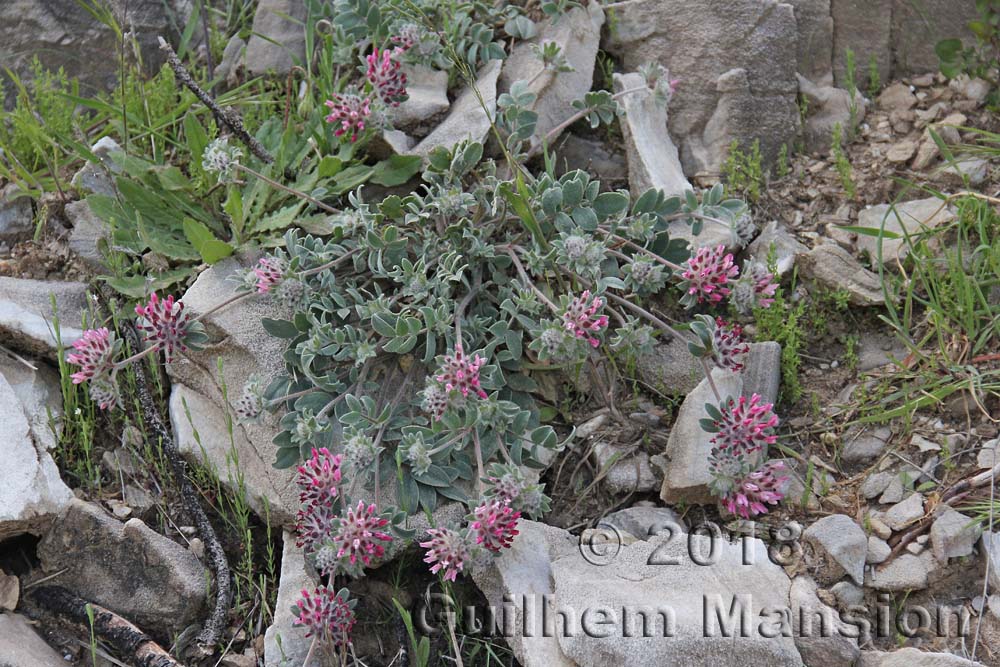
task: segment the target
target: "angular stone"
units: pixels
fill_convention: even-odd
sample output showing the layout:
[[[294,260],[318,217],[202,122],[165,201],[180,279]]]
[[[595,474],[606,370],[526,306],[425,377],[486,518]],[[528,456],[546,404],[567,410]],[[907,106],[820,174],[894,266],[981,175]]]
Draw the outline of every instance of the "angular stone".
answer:
[[[904,488],[899,476],[895,475],[885,489],[879,498],[879,503],[886,504],[890,504],[900,502],[903,498],[904,492]]]
[[[482,105],[474,90],[467,88],[455,99],[447,116],[428,136],[411,149],[411,153],[425,157],[435,148],[439,146],[450,148],[464,139],[483,142],[490,129],[490,120],[496,112],[497,84],[503,61],[494,60],[482,66],[477,77],[476,87],[482,97]]]
[[[36,369],[32,370],[22,363],[0,354],[0,375],[9,384],[17,398],[29,423],[30,435],[41,451],[52,451],[56,446],[57,442],[56,435],[61,432],[62,396],[59,374],[42,362],[35,362]]]
[[[899,531],[905,528],[915,521],[919,519],[924,515],[923,498],[921,494],[917,493],[913,493],[905,500],[893,506],[886,511],[883,518],[885,523],[894,531]]]
[[[532,610],[537,615],[541,608],[551,600],[554,592],[552,573],[552,561],[561,557],[580,557],[580,541],[564,530],[529,520],[519,522],[519,533],[510,548],[503,551],[490,567],[473,569],[472,577],[490,606],[500,610],[506,600],[513,600],[511,619],[505,619],[510,631],[503,634],[519,663],[527,667],[578,667],[561,650],[558,639],[553,633],[539,632],[524,632],[526,617]]]
[[[804,664],[810,667],[852,667],[859,656],[860,652],[857,639],[850,636],[856,629],[844,623],[837,611],[822,602],[818,596],[816,583],[808,576],[800,576],[793,579],[790,594],[790,599],[792,610],[792,632],[796,645]]]
[[[982,547],[984,552],[989,555],[990,563],[989,582],[991,591],[1000,589],[1000,532],[984,531],[982,537]]]
[[[0,60],[24,79],[30,79],[32,58],[36,56],[47,69],[54,72],[62,68],[70,79],[79,78],[81,95],[92,96],[97,92],[108,92],[118,83],[120,62],[109,50],[117,38],[112,29],[97,21],[85,5],[72,0],[5,0],[0,6]],[[184,26],[187,21],[186,3],[173,0],[110,0],[106,5],[119,22],[127,6],[127,28],[135,38],[141,50],[142,60],[147,72],[156,72],[165,59],[164,53],[158,48],[157,37],[161,35],[170,42],[177,34],[174,26]],[[7,91],[16,90],[12,85]]]
[[[634,448],[618,446],[600,442],[594,448],[594,458],[600,472],[607,470],[602,482],[610,493],[620,495],[632,492],[643,493],[655,490],[661,482],[650,466],[649,455],[643,451],[632,452]]]
[[[301,591],[305,589],[311,592],[319,583],[318,577],[307,565],[303,550],[295,545],[296,537],[293,532],[283,531],[283,547],[277,597],[272,625],[267,628],[264,637],[264,667],[319,667],[324,663],[321,655],[314,656],[309,665],[304,664],[311,640],[305,637],[306,628],[293,625],[296,618],[292,612],[292,608],[301,597]]]
[[[246,47],[245,58],[246,67],[249,74],[258,75],[271,72],[281,76],[287,74],[295,64],[302,64],[305,54],[305,29],[304,24],[307,12],[306,4],[296,0],[260,0],[254,18],[251,35]]]
[[[789,0],[789,4],[793,5],[797,26],[797,72],[818,85],[830,85],[834,82],[832,72],[834,23],[831,11],[831,0]]]
[[[898,591],[921,590],[927,587],[931,564],[927,557],[933,558],[931,552],[920,556],[904,553],[898,556],[882,568],[878,566],[868,572],[865,579],[865,586],[876,590],[893,592]]]
[[[122,171],[121,167],[110,158],[112,154],[121,152],[121,147],[112,137],[104,137],[91,146],[91,152],[100,159],[97,163],[87,162],[73,175],[72,184],[84,194],[98,194],[111,197],[116,196],[116,189],[113,176]]]
[[[403,65],[402,69],[407,75],[407,99],[398,106],[389,110],[395,128],[408,129],[418,126],[429,126],[435,118],[449,109],[450,103],[448,96],[448,73],[420,65],[407,64]]]
[[[0,277],[0,337],[7,346],[38,356],[54,356],[57,346],[54,329],[52,328],[53,308],[51,298],[55,298],[55,314],[59,317],[62,345],[67,348],[84,334],[79,327],[87,310],[86,287],[84,283],[56,282]]]
[[[939,653],[923,651],[912,647],[909,647],[890,652],[880,652],[864,653],[868,657],[860,667],[983,667],[982,663],[971,661],[949,653]]]
[[[705,378],[698,360],[693,357],[688,349],[686,340],[674,336],[671,340],[657,342],[650,353],[639,358],[637,362],[637,372],[642,381],[665,394],[684,395],[689,393]]]
[[[859,249],[869,252],[872,268],[878,268],[878,252],[881,241],[882,263],[887,268],[894,268],[898,262],[906,257],[909,251],[904,234],[912,235],[947,224],[955,219],[955,214],[941,199],[934,197],[924,199],[896,204],[894,208],[890,205],[878,205],[860,211],[858,221],[859,226],[875,230],[883,229],[900,237],[880,239],[876,236],[860,235],[857,242]]]
[[[669,508],[637,505],[610,514],[601,519],[601,524],[608,524],[639,539],[646,540],[664,530],[673,530],[679,532],[686,532],[686,526],[682,518]]]
[[[51,583],[65,587],[86,600],[92,601],[120,614],[140,626],[163,632],[178,632],[199,619],[206,600],[206,572],[196,558],[185,548],[155,532],[137,518],[122,523],[91,503],[73,499],[38,545],[38,554],[44,572],[56,574]]]
[[[619,147],[589,138],[579,137],[571,133],[564,133],[554,145],[556,156],[556,174],[560,176],[575,169],[579,169],[589,172],[600,180],[603,188],[612,190],[628,183],[628,168],[625,156],[618,151]]]
[[[705,404],[717,402],[708,380],[704,378],[687,396],[681,406],[669,436],[665,454],[667,460],[660,496],[667,503],[685,502],[710,503],[715,501],[707,488],[711,478],[708,467],[708,456],[710,452],[712,435],[702,430],[699,421],[708,417],[704,408]],[[780,346],[773,342],[752,344],[746,367],[741,374],[718,368],[712,370],[712,378],[722,398],[759,393],[765,402],[773,403],[777,398],[778,383],[775,373],[780,378]]]
[[[21,402],[5,375],[0,375],[0,431],[4,440],[4,480],[0,487],[0,541],[27,532],[41,534],[54,516],[58,515],[73,497],[72,492],[62,481],[54,461],[46,450],[44,441],[34,436],[34,430]]]
[[[853,103],[855,112],[852,117],[851,110],[852,103],[850,93],[846,90],[829,86],[819,86],[802,76],[797,74],[800,92],[808,101],[808,113],[803,131],[807,151],[824,155],[829,153],[831,146],[831,138],[835,129],[838,124],[844,133],[853,132],[852,123],[856,127],[865,118],[866,104],[863,96],[856,91]]]
[[[935,45],[944,39],[963,38],[968,43],[975,40],[968,27],[969,22],[981,19],[973,2],[955,2],[951,0],[922,0],[918,3],[908,0],[893,0],[892,17],[892,49],[894,76],[899,77],[938,71],[940,63],[934,49]]]
[[[650,188],[661,189],[667,196],[680,195],[692,188],[685,176],[679,159],[678,152],[667,130],[667,109],[656,102],[653,92],[646,87],[642,75],[635,73],[614,75],[614,85],[616,92],[638,89],[622,98],[620,102],[625,112],[622,125],[629,166],[629,184],[633,196],[637,197]]]
[[[858,432],[850,432],[845,435],[845,444],[842,454],[843,461],[853,463],[870,461],[881,455],[885,449],[892,435],[891,427],[881,426],[870,430],[866,429]]]
[[[757,618],[757,612],[772,605],[783,608],[788,602],[790,583],[782,569],[768,560],[764,543],[750,537],[745,544],[698,535],[683,538],[665,535],[624,546],[609,565],[594,565],[575,552],[551,561],[554,610],[566,610],[577,631],[572,634],[556,631],[560,651],[581,667],[680,665],[710,664],[722,667],[749,665],[796,666],[803,664],[792,638],[777,636],[765,640],[758,624],[730,637],[720,636],[717,620],[728,615],[734,600],[740,600],[750,608],[751,618]],[[711,543],[718,550],[718,560],[706,566],[693,563],[691,552],[705,554]],[[664,618],[673,614],[673,636],[663,637]],[[646,623],[651,637],[644,637],[638,609],[650,614]],[[744,546],[753,557],[753,565],[744,565]],[[654,563],[674,560],[678,565],[662,566]]]
[[[862,495],[867,499],[871,499],[880,495],[892,481],[896,477],[893,473],[887,472],[879,472],[868,476],[862,484],[859,490]]]
[[[19,190],[15,185],[11,184],[0,190],[0,242],[11,244],[30,238],[35,228],[34,216],[31,197],[21,194]]]
[[[547,19],[538,24],[538,34],[530,40],[518,42],[505,61],[498,85],[502,92],[508,92],[512,84],[519,80],[530,82],[528,89],[537,95],[531,110],[538,114],[535,137],[543,137],[563,122],[572,108],[571,104],[591,90],[596,59],[605,14],[599,3],[591,3],[585,7],[575,7],[555,19]],[[549,42],[559,45],[561,53],[574,68],[572,72],[554,72],[545,69],[534,47]]]
[[[909,139],[905,139],[890,146],[886,154],[886,158],[889,162],[898,163],[904,163],[909,161],[914,155],[918,148],[918,144],[915,140]]]
[[[798,257],[808,252],[808,248],[800,242],[783,226],[777,220],[772,220],[763,227],[755,240],[749,244],[747,249],[752,259],[765,265],[770,254],[773,249],[778,275],[784,275],[793,268]]]
[[[849,294],[849,302],[854,305],[861,306],[883,305],[885,301],[881,282],[878,276],[860,265],[848,251],[833,243],[826,243],[811,250],[800,258],[800,265],[804,275],[834,290],[845,289]]]
[[[878,103],[879,107],[886,111],[906,111],[916,106],[917,100],[909,86],[901,82],[896,82],[891,84],[882,91],[878,98]]]
[[[106,242],[111,234],[111,228],[105,221],[99,218],[93,213],[89,204],[86,200],[69,203],[65,208],[66,217],[73,226],[68,239],[68,244],[71,250],[83,261],[92,268],[99,271],[106,270],[107,266],[101,250],[101,244]]]
[[[834,22],[832,58],[836,86],[846,87],[846,53],[849,48],[855,53],[855,78],[860,88],[864,87],[869,62],[874,58],[881,81],[890,81],[892,77],[891,36],[891,23],[893,0],[831,0],[831,14]]]
[[[799,54],[795,10],[791,5],[761,0],[664,0],[626,4],[615,9],[616,27],[604,48],[621,57],[625,71],[635,71],[652,57],[669,69],[671,76],[683,82],[671,101],[670,132],[677,142],[686,174],[717,173],[734,138],[748,145],[758,138],[764,161],[771,164],[784,144],[791,148],[798,129],[796,68]]]
[[[959,558],[971,555],[975,544],[980,538],[983,532],[980,524],[970,517],[950,508],[944,508],[931,525],[930,538],[935,558],[942,563],[946,563],[949,558]]]
[[[864,604],[864,590],[859,586],[855,585],[848,581],[842,581],[833,585],[830,590],[837,599],[839,606],[846,609],[852,606]]]
[[[25,617],[18,614],[0,613],[0,667],[66,667],[67,662],[46,643]]]
[[[941,172],[942,177],[948,182],[957,185],[964,185],[967,179],[969,185],[976,186],[980,185],[988,179],[990,164],[987,159],[973,157],[958,158],[952,163],[947,164]]]
[[[866,562],[870,564],[878,564],[883,562],[887,559],[891,552],[891,548],[886,541],[873,535],[868,537],[868,542]]]
[[[228,432],[226,415],[213,400],[181,384],[174,384],[169,401],[169,410],[175,438],[179,451],[188,459],[209,467],[229,489],[245,492],[250,507],[262,518],[268,517],[273,525],[291,525],[299,506],[298,489],[295,483],[295,468],[277,469],[273,467],[274,445],[262,438],[249,438],[243,426],[234,420],[232,439]]]
[[[818,554],[825,557],[827,567],[821,570],[824,583],[832,583],[839,579],[846,573],[859,585],[863,582],[865,561],[868,547],[866,535],[861,527],[848,516],[840,514],[833,514],[819,520],[807,528],[803,535],[805,541],[813,546]]]

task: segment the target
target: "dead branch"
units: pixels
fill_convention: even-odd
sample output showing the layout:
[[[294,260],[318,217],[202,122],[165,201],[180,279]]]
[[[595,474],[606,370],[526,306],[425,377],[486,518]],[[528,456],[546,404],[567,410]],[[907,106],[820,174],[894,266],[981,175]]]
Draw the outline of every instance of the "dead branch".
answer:
[[[215,605],[196,640],[205,655],[212,654],[226,625],[231,599],[231,573],[224,550],[205,512],[197,501],[197,493],[187,476],[187,465],[178,450],[170,429],[166,427],[153,400],[142,367],[138,366],[135,374],[136,388],[146,423],[155,437],[161,440],[161,448],[171,465],[186,512],[194,522],[205,545],[210,567],[215,576],[216,584]],[[124,335],[133,350],[140,350],[138,334],[131,323],[123,328]]]
[[[265,163],[270,164],[274,163],[274,158],[255,137],[248,132],[239,113],[234,109],[230,108],[222,109],[206,91],[199,86],[181,62],[168,42],[161,37],[158,37],[160,48],[167,53],[167,61],[173,70],[177,79],[195,94],[202,103],[212,111],[218,125],[226,127],[249,148],[251,152]]]
[[[114,647],[122,658],[138,667],[184,667],[148,636],[128,620],[101,606],[88,602],[59,586],[44,586],[33,591],[28,595],[39,605],[59,615],[86,626],[92,633]],[[93,620],[92,624],[87,609],[89,605]]]

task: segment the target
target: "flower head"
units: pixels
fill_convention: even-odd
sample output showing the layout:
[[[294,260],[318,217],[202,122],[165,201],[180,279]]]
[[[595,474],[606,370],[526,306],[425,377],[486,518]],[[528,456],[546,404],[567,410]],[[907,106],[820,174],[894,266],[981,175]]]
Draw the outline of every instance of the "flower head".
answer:
[[[428,383],[423,392],[422,409],[429,414],[435,421],[439,421],[452,404],[450,393],[435,382]]]
[[[248,379],[244,386],[242,394],[235,404],[235,412],[240,421],[247,422],[253,422],[259,419],[265,408],[265,403],[264,392],[266,388],[262,379],[259,374],[252,374]]]
[[[228,180],[239,165],[239,161],[243,155],[242,150],[237,147],[229,145],[227,138],[218,138],[209,143],[205,149],[202,158],[202,168],[208,173],[216,173],[221,180]]]
[[[185,310],[183,302],[175,301],[173,294],[161,300],[154,292],[145,306],[137,305],[135,311],[138,316],[137,328],[145,333],[145,341],[164,351],[166,363],[170,363],[178,351],[183,352],[188,350],[188,337],[196,328],[196,324]]]
[[[370,566],[374,559],[384,556],[384,548],[381,543],[392,541],[392,537],[382,530],[390,521],[377,515],[375,505],[366,506],[360,500],[355,508],[348,508],[338,521],[330,540],[337,550],[336,557],[341,560],[341,565],[345,572],[360,572],[361,566]]]
[[[596,313],[604,306],[604,300],[598,296],[591,297],[590,290],[585,290],[581,295],[572,299],[562,316],[564,327],[578,338],[585,339],[594,349],[600,345],[600,340],[590,334],[603,330],[608,325],[608,317],[604,315],[597,316]]]
[[[690,307],[697,303],[709,302],[714,304],[719,302],[730,293],[729,282],[738,276],[740,270],[733,264],[733,254],[726,253],[725,246],[719,245],[714,248],[704,247],[700,248],[688,259],[687,268],[682,271],[683,287],[685,294],[681,301]]]
[[[728,495],[723,498],[723,503],[728,512],[748,519],[753,516],[768,513],[767,505],[775,505],[784,498],[785,483],[790,479],[786,476],[778,476],[778,472],[784,470],[784,463],[780,461],[768,461],[758,469],[737,482]]]
[[[295,610],[297,618],[293,624],[307,628],[306,638],[314,635],[332,641],[341,647],[349,643],[350,632],[355,622],[355,616],[345,590],[338,593],[324,586],[320,586],[311,593],[307,590],[302,590],[302,597],[296,604]]]
[[[313,551],[316,545],[325,541],[332,531],[336,520],[336,515],[330,506],[323,504],[311,504],[300,509],[297,514],[295,528],[297,537],[295,545],[308,551]]]
[[[468,397],[470,392],[482,398],[486,398],[487,394],[480,386],[479,372],[486,360],[477,354],[471,357],[464,354],[462,343],[457,341],[452,355],[445,355],[436,380],[442,384],[447,392],[459,391],[463,397]]]
[[[341,465],[342,457],[338,455],[332,455],[327,448],[313,449],[311,458],[298,468],[296,482],[300,489],[300,503],[332,506],[339,493],[338,488],[342,478]]]
[[[120,399],[115,382],[111,378],[102,377],[92,381],[90,385],[89,394],[92,400],[103,410],[112,410],[119,405]]]
[[[719,449],[730,449],[734,452],[748,454],[759,451],[777,441],[773,431],[778,423],[778,417],[772,413],[773,404],[762,403],[762,399],[758,394],[754,394],[748,399],[741,395],[737,401],[730,399],[713,424],[715,435],[711,440],[713,446]]]
[[[446,580],[454,581],[470,558],[473,547],[467,532],[447,528],[437,529],[431,528],[427,532],[431,539],[419,543],[419,546],[427,550],[424,562],[432,565],[430,569],[433,574],[445,570],[443,575]]]
[[[736,372],[740,372],[744,367],[743,359],[749,351],[749,346],[743,339],[741,326],[737,324],[727,324],[720,316],[715,319],[715,326],[712,332],[712,354],[713,360],[718,367]]]
[[[473,514],[474,519],[469,526],[476,539],[476,543],[493,552],[498,552],[502,549],[511,547],[513,538],[519,533],[516,527],[520,516],[520,512],[515,511],[507,504],[497,499],[490,499],[474,509]]]
[[[334,132],[335,136],[339,137],[346,134],[350,134],[350,140],[355,143],[360,132],[364,131],[367,120],[371,114],[371,101],[368,97],[363,98],[357,95],[349,94],[334,95],[334,99],[325,102],[331,113],[324,119],[329,123],[340,125]]]
[[[263,294],[269,292],[273,286],[280,284],[288,267],[285,261],[280,258],[272,256],[259,258],[257,266],[253,269],[253,273],[256,278],[256,282],[255,286],[258,293]]]
[[[117,351],[118,345],[113,334],[105,326],[99,329],[84,331],[83,336],[72,344],[74,351],[67,355],[66,361],[71,364],[80,366],[81,370],[71,375],[73,384],[78,384],[109,375],[114,367],[114,357]]]
[[[392,106],[398,106],[400,102],[406,99],[407,75],[402,72],[400,63],[394,58],[396,52],[388,49],[380,51],[376,49],[366,57],[368,66],[366,75],[369,82],[373,85],[378,96],[386,104]]]

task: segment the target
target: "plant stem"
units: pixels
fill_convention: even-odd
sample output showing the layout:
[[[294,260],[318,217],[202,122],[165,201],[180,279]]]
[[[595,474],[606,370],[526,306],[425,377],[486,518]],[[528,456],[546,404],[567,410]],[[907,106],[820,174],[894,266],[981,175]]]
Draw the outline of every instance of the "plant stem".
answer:
[[[560,310],[534,283],[529,277],[515,251],[511,248],[507,248],[506,252],[512,259],[520,277],[550,309],[554,314],[558,315]]]
[[[251,292],[241,292],[217,304],[194,318],[195,323],[196,322],[200,321],[227,306],[255,293]]]
[[[286,186],[240,163],[235,163],[237,168],[263,181],[276,188],[300,198],[329,213],[334,214],[340,213],[338,209],[333,208],[309,195],[293,188]]]
[[[114,372],[126,367],[131,364],[139,360],[156,352],[160,349],[158,345],[153,345],[119,362],[114,365]]]
[[[477,431],[474,427],[472,433],[473,435],[474,447],[476,458],[478,477],[478,487],[480,496],[484,496],[484,482],[485,474],[480,439]]]
[[[722,406],[722,398],[715,383],[711,373],[711,370],[708,366],[707,362],[704,357],[700,357],[699,361],[706,378],[721,409]]]
[[[349,251],[337,259],[317,267],[310,269],[299,274],[300,277],[306,277],[311,276],[332,268],[335,268],[360,251],[360,248],[356,248]]]
[[[684,271],[683,267],[668,260],[624,237],[618,235],[603,227],[598,227],[598,230],[606,234],[617,241],[621,242],[631,248],[648,256],[654,260],[675,271]]]

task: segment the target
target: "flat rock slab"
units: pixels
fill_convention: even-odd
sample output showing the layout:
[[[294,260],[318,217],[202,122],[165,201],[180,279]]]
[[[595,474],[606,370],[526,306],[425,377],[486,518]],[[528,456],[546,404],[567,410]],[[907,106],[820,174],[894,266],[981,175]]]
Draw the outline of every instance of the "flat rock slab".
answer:
[[[572,103],[590,91],[593,83],[594,69],[605,15],[599,3],[594,2],[585,7],[576,7],[561,15],[556,20],[548,19],[538,24],[538,34],[530,40],[517,42],[504,63],[499,82],[500,91],[507,92],[513,83],[519,80],[530,82],[528,89],[538,97],[529,109],[538,114],[535,136],[542,137],[562,123],[572,112]],[[574,71],[557,73],[546,69],[536,52],[536,46],[549,42],[557,44],[562,55],[574,66]]]
[[[53,357],[57,348],[57,343],[52,325],[53,315],[53,299],[60,324],[62,345],[67,347],[82,336],[81,323],[87,310],[86,285],[82,283],[42,281],[4,277],[0,277],[0,338],[6,346],[15,348],[34,355]]]
[[[246,68],[250,74],[257,75],[272,72],[280,75],[287,74],[293,66],[303,60],[305,52],[305,22],[307,11],[307,5],[299,0],[261,0],[254,17],[251,35],[247,44],[245,55]]]
[[[564,530],[525,520],[513,545],[489,567],[473,576],[490,603],[498,608],[506,601],[509,612],[503,620],[510,646],[524,667],[606,667],[612,665],[658,666],[663,665],[713,665],[724,667],[752,664],[774,666],[801,666],[801,659],[791,638],[762,639],[757,614],[765,607],[788,608],[790,581],[782,569],[767,560],[765,544],[754,538],[746,545],[753,564],[743,565],[743,546],[716,540],[714,562],[698,566],[691,561],[687,535],[657,536],[622,547],[608,559],[592,562],[583,556],[578,539]],[[721,637],[719,619],[726,623],[734,600],[745,605],[753,624],[734,636]],[[689,538],[699,553],[708,553],[710,537],[696,535]],[[675,560],[673,565],[655,564]]]
[[[17,614],[0,613],[0,667],[65,667],[68,663],[46,643],[25,617]]]
[[[15,391],[4,375],[0,375],[0,435],[3,439],[4,459],[3,481],[0,485],[0,540],[27,532],[40,534],[55,515],[59,514],[73,498],[72,492],[61,480],[58,469],[45,447],[45,443],[34,436],[34,429]]]
[[[858,306],[885,305],[885,300],[880,279],[876,274],[866,269],[848,252],[835,243],[827,243],[816,247],[800,257],[800,265],[804,275],[834,290],[847,290],[850,304]]]
[[[487,137],[496,108],[497,84],[503,61],[495,60],[489,62],[482,67],[477,78],[476,87],[482,97],[482,103],[473,88],[467,88],[455,99],[447,116],[430,134],[409,151],[424,158],[439,146],[450,148],[464,140],[481,142]]]
[[[148,631],[160,634],[179,632],[201,618],[207,591],[207,573],[196,557],[187,549],[154,531],[137,518],[122,523],[93,504],[73,499],[38,545],[38,554],[44,572],[56,575],[51,582],[120,614]]]
[[[845,573],[859,585],[863,583],[865,562],[868,549],[868,543],[864,530],[851,518],[842,514],[835,514],[823,518],[809,526],[803,534],[804,539],[826,558],[827,562],[819,574],[823,574],[825,583],[831,584],[842,578]]]
[[[323,664],[321,656],[317,656],[306,666],[305,661],[311,640],[305,637],[306,629],[293,625],[296,619],[291,608],[301,597],[301,591],[305,589],[311,591],[320,583],[316,573],[307,567],[302,549],[295,545],[296,535],[286,530],[283,534],[283,547],[277,597],[272,625],[266,630],[264,638],[264,667],[318,667]]]
[[[927,652],[908,647],[893,652],[879,652],[865,653],[863,667],[984,667],[983,663],[971,661],[949,653],[941,653]]]
[[[711,478],[708,465],[712,434],[701,430],[700,420],[708,417],[703,405],[717,402],[707,378],[702,380],[682,403],[669,436],[665,454],[667,460],[660,496],[667,503],[685,502],[710,503],[716,501],[707,488]],[[772,403],[777,400],[780,377],[780,345],[774,342],[752,344],[745,370],[739,374],[723,369],[713,369],[712,377],[722,398],[759,393],[766,402]]]
[[[858,217],[858,226],[868,228],[876,231],[883,229],[900,238],[880,238],[876,236],[859,235],[857,241],[858,249],[867,251],[871,259],[871,265],[874,270],[879,266],[879,247],[881,243],[881,262],[887,268],[893,268],[909,254],[908,243],[904,235],[912,235],[936,228],[955,220],[955,215],[942,199],[932,197],[924,199],[905,202],[891,206],[886,204],[860,210]],[[911,238],[909,243],[916,243],[915,239]]]

